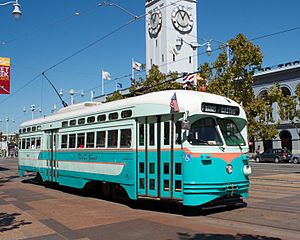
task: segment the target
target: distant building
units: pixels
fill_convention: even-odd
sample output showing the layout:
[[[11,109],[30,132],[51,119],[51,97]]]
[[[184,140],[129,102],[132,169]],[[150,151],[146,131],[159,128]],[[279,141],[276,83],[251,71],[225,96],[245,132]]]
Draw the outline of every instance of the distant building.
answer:
[[[16,154],[16,147],[17,147],[14,141],[16,140],[16,134],[3,134],[0,140],[0,157],[4,157],[15,156]]]
[[[268,67],[264,69],[260,72],[254,75],[254,82],[253,87],[255,96],[262,95],[267,91],[277,82],[281,83],[281,87],[284,94],[293,96],[297,95],[295,93],[296,86],[300,83],[300,61],[295,61],[284,64],[280,64],[277,66],[272,67]],[[280,148],[285,147],[290,150],[294,153],[300,153],[300,144],[299,135],[296,129],[300,130],[300,123],[296,123],[296,127],[290,120],[281,120],[278,113],[279,109],[278,105],[275,102],[272,107],[273,109],[272,115],[275,122],[280,121],[278,128],[279,133],[275,139],[263,142],[254,140],[254,144],[252,146],[252,151],[259,146],[262,151],[272,148]]]

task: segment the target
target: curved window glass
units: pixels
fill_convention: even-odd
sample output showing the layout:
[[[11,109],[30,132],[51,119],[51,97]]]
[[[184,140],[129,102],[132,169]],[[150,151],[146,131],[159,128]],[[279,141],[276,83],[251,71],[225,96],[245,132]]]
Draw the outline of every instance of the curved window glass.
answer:
[[[106,116],[104,113],[103,115],[99,115],[97,118],[98,123],[99,122],[104,121],[106,120]]]
[[[221,138],[217,130],[215,120],[212,118],[205,118],[199,120],[192,124],[188,139],[189,143],[193,145],[223,145]]]
[[[123,118],[128,118],[132,116],[132,111],[130,110],[124,110],[126,111],[122,111],[121,116]]]
[[[231,146],[238,146],[245,145],[245,141],[239,131],[236,125],[232,120],[228,119],[218,119],[217,121],[219,125],[223,136],[225,141],[226,145]]]
[[[114,120],[118,119],[118,113],[116,112],[112,113],[110,113],[109,116],[109,120]]]
[[[87,120],[88,123],[94,123],[95,121],[95,116],[90,116],[92,117],[88,117]]]
[[[82,118],[78,119],[78,124],[80,125],[85,124],[85,118]]]

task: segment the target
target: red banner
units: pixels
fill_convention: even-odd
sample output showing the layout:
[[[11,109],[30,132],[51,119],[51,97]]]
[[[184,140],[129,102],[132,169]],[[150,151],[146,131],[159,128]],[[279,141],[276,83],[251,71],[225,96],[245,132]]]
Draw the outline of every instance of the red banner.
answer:
[[[0,94],[10,94],[10,58],[4,58],[0,57]]]

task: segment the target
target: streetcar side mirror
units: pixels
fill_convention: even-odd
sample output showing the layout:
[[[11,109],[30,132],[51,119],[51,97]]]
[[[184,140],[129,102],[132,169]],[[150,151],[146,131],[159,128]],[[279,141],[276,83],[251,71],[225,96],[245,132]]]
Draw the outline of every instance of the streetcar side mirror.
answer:
[[[186,130],[190,130],[191,129],[191,125],[189,120],[186,120],[182,121],[182,129]]]

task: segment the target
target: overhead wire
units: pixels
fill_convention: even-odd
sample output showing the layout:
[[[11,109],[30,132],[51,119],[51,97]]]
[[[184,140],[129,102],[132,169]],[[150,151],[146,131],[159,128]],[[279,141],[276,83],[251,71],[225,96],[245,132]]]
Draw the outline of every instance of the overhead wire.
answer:
[[[61,60],[55,64],[45,70],[41,73],[40,73],[28,82],[18,89],[11,95],[4,99],[5,100],[0,101],[0,105],[5,102],[10,98],[15,95],[26,87],[31,84],[35,81],[41,76],[48,71],[52,69],[65,62],[71,58],[75,56],[89,48],[93,46],[99,42],[110,36],[124,28],[134,22],[143,18],[150,13],[146,13],[139,16],[135,16],[133,19],[126,23],[115,29],[109,33],[96,40],[84,47],[77,51],[71,55]],[[177,1],[161,7],[160,9],[162,9],[175,4],[182,1],[183,0],[177,0]],[[101,4],[97,4],[97,7],[102,6]],[[66,18],[69,18],[73,16],[70,16]]]
[[[7,45],[25,37],[41,32],[50,28],[53,26],[60,24],[63,22],[67,21],[75,17],[78,17],[82,15],[92,11],[98,7],[100,6],[96,5],[87,9],[73,13],[73,14],[66,16],[60,19],[41,27],[31,31],[25,33],[15,37],[6,41],[2,41],[0,44],[3,45]]]
[[[48,71],[63,63],[73,57],[77,55],[87,49],[93,46],[102,40],[108,37],[132,23],[136,21],[137,19],[132,19],[132,20],[128,22],[109,33],[99,39],[96,40],[91,43],[85,47],[77,51],[71,55],[63,59],[57,63],[45,70],[44,72]],[[285,30],[265,35],[250,39],[250,41],[254,41],[260,39],[270,37],[276,35],[281,34],[292,31],[299,30],[300,28],[300,27],[296,27],[294,28]],[[30,81],[17,90],[11,95],[2,101],[0,103],[1,104],[7,100],[10,97],[14,96],[24,88],[26,87],[36,80],[38,80],[36,79],[42,75],[40,74],[36,76]],[[112,80],[121,79],[130,76],[130,74],[128,74],[114,79]],[[148,13],[145,14],[140,16],[138,19],[140,19],[146,16]],[[203,52],[194,56],[199,56],[204,54],[207,52]],[[174,3],[169,4],[169,5],[173,5],[178,2],[182,1],[183,0],[179,0]],[[181,58],[183,59],[176,60],[176,62],[181,61],[186,59],[188,58]],[[218,50],[221,48],[215,48],[217,49],[212,49],[213,52]],[[160,66],[162,66],[166,64],[170,64],[171,63],[166,63],[162,65]],[[92,90],[98,87],[96,87],[89,89]],[[166,7],[168,6],[163,6]]]

